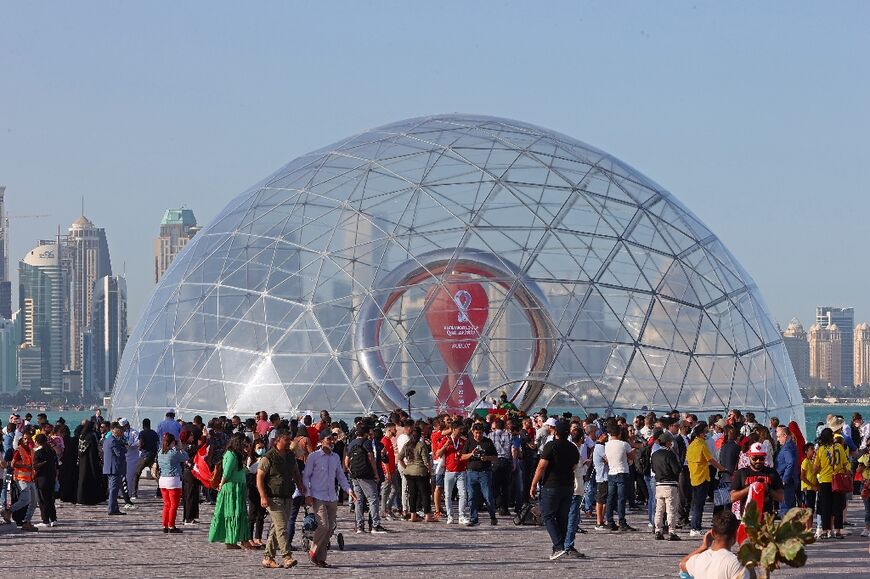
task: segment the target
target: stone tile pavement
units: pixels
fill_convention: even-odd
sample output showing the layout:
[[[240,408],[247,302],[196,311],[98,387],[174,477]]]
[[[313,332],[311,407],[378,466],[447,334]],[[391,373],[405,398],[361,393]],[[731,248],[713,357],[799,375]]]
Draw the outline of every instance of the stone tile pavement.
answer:
[[[0,526],[0,577],[107,577],[156,578],[302,575],[348,577],[460,577],[493,573],[501,577],[529,577],[544,572],[567,576],[653,578],[677,577],[679,559],[697,544],[686,535],[681,542],[655,541],[647,531],[644,513],[631,514],[628,522],[641,530],[637,533],[613,534],[592,531],[590,522],[583,521],[589,533],[578,536],[577,547],[590,557],[585,560],[572,559],[548,560],[549,548],[546,532],[540,527],[517,527],[504,517],[495,528],[485,523],[477,528],[406,522],[385,522],[389,535],[352,534],[352,516],[346,506],[339,509],[339,529],[346,534],[346,551],[331,550],[328,559],[335,568],[323,570],[312,567],[303,553],[295,553],[301,564],[290,570],[268,570],[260,568],[261,552],[231,551],[207,541],[211,507],[203,505],[203,525],[185,528],[182,535],[164,535],[160,525],[160,501],[154,497],[154,481],[143,481],[138,508],[121,517],[107,517],[104,506],[82,507],[59,503],[59,526],[36,533],[19,532],[11,525]],[[842,541],[829,541],[809,547],[809,564],[803,569],[778,571],[775,577],[798,577],[855,576],[870,577],[869,540],[858,537],[859,528],[851,528],[856,533]],[[850,505],[850,518],[857,522],[863,520],[863,507],[858,499]]]

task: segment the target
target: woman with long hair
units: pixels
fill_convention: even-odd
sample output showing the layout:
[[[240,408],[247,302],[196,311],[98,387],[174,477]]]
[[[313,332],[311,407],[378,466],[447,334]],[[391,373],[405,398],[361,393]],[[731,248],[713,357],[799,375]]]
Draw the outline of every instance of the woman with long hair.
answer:
[[[817,510],[821,520],[821,530],[817,532],[820,539],[831,538],[842,539],[843,517],[843,512],[845,504],[845,494],[841,492],[835,492],[832,485],[834,475],[849,471],[850,467],[848,454],[842,444],[836,440],[832,430],[828,428],[824,428],[817,439],[818,449],[815,454],[812,468],[818,477]]]
[[[161,448],[157,456],[157,461],[160,472],[158,484],[163,500],[162,520],[163,532],[176,534],[183,532],[175,526],[177,512],[182,492],[182,464],[188,460],[188,454],[184,451],[178,449],[176,440],[173,434],[166,432],[163,436]]]
[[[758,435],[759,441],[766,452],[765,459],[765,466],[772,468],[774,467],[774,459],[775,451],[770,431],[768,428],[762,425],[756,426],[755,431]]]
[[[429,448],[422,439],[422,431],[421,427],[414,427],[410,435],[410,439],[403,448],[398,457],[398,464],[404,469],[404,473],[409,486],[409,504],[412,522],[420,522],[418,512],[423,511],[426,522],[434,522],[431,512],[431,499],[430,476],[432,468]]]
[[[218,490],[218,494],[209,532],[209,542],[223,542],[228,549],[253,548],[250,542],[251,536],[247,511],[247,486],[244,449],[246,441],[244,434],[236,433],[231,436],[222,460],[222,475]]]

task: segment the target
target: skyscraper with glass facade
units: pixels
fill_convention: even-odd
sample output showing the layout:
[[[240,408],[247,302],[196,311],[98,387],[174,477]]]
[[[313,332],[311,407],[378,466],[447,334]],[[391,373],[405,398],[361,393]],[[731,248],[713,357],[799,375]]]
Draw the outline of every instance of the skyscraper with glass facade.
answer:
[[[822,328],[827,328],[835,324],[841,335],[841,356],[840,360],[841,368],[839,372],[840,382],[837,386],[844,386],[851,387],[855,385],[854,374],[854,345],[853,340],[854,326],[854,308],[848,307],[818,306],[816,310],[816,323]]]
[[[194,214],[191,209],[183,208],[179,209],[167,209],[161,222],[159,235],[155,241],[154,272],[155,283],[160,281],[166,271],[176,256],[180,252],[199,230]]]
[[[105,395],[111,392],[127,338],[127,302],[126,281],[124,277],[105,276],[97,281],[94,290],[93,315],[91,323],[89,339],[90,345],[90,386],[94,393]]]
[[[27,347],[39,349],[40,369],[39,388],[47,392],[61,392],[63,385],[62,376],[66,354],[68,350],[69,324],[65,300],[69,281],[62,256],[63,246],[57,241],[40,241],[19,263],[19,297],[23,314],[23,339]],[[26,380],[34,386],[32,356],[27,356],[28,360]]]

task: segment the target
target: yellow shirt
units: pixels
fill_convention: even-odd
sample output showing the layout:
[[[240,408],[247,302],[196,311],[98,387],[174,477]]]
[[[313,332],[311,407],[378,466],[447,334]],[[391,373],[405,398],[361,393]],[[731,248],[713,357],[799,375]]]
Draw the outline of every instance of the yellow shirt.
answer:
[[[820,483],[831,483],[835,473],[846,472],[849,466],[848,455],[841,444],[836,443],[831,446],[819,446],[814,459],[814,468],[817,474]]]
[[[859,458],[857,462],[864,467],[862,472],[863,480],[866,481],[870,481],[870,455],[864,454]],[[867,484],[867,482],[864,483]]]
[[[800,465],[801,475],[801,491],[815,490],[815,487],[812,487],[806,484],[803,480],[805,478],[814,483],[817,479],[813,475],[813,464],[809,458],[804,458]]]
[[[689,470],[691,485],[698,486],[710,479],[709,466],[708,462],[712,457],[705,440],[697,436],[690,444],[687,449],[686,458]]]

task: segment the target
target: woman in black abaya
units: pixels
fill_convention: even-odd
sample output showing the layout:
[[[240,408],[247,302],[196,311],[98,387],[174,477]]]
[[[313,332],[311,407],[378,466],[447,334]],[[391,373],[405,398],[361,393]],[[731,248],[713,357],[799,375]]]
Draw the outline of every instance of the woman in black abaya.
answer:
[[[64,440],[64,448],[59,471],[59,478],[60,486],[59,497],[62,502],[71,503],[75,503],[77,498],[78,462],[78,436],[71,436],[68,428],[64,425],[59,425],[57,429],[61,429]]]
[[[99,452],[100,441],[96,435],[93,422],[87,421],[79,437],[78,448],[78,469],[77,504],[94,505],[106,500],[106,493]]]

